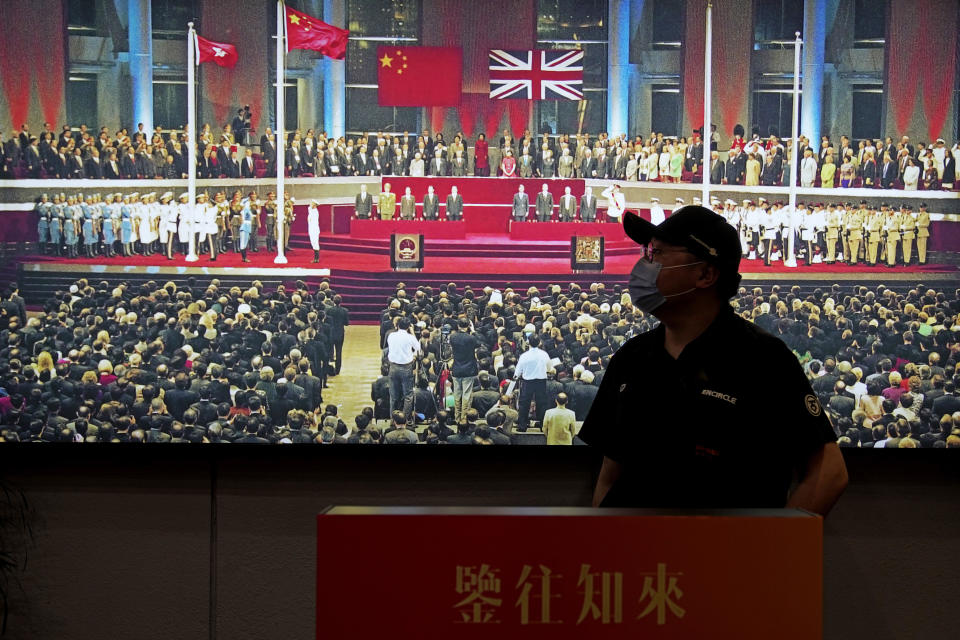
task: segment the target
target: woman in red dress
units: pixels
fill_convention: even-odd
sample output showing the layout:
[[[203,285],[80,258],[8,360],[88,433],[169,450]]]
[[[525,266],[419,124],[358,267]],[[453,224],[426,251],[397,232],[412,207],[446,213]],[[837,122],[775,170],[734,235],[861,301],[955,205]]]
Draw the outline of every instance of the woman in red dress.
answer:
[[[489,176],[489,168],[488,145],[486,141],[484,133],[480,133],[475,143],[475,176]]]

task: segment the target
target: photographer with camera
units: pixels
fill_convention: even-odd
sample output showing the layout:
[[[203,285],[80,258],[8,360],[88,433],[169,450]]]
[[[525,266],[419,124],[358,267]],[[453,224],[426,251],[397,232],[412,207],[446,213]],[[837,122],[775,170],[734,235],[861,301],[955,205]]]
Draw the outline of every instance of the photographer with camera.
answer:
[[[454,412],[456,423],[463,424],[466,420],[466,413],[471,407],[471,399],[473,391],[474,382],[479,372],[476,350],[480,347],[480,342],[472,332],[470,321],[466,318],[459,318],[454,331],[447,337],[452,353],[452,360],[451,373],[454,396]],[[451,325],[445,324],[444,329]]]

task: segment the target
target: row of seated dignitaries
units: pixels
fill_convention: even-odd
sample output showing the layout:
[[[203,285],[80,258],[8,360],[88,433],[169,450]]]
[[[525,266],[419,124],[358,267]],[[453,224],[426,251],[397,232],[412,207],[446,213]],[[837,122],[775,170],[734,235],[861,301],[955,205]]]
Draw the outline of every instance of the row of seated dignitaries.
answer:
[[[548,184],[544,183],[532,204],[523,184],[519,185],[511,205],[511,219],[518,222],[532,220],[543,222],[571,222],[576,221],[597,222],[597,199],[589,185],[578,201],[568,185],[564,189],[564,193],[556,202]],[[371,219],[392,220],[398,217],[403,220],[440,220],[440,198],[431,185],[420,201],[421,213],[417,213],[418,202],[410,187],[406,187],[398,202],[397,194],[392,191],[391,183],[384,183],[382,192],[376,196],[369,193],[366,185],[361,185],[361,190],[355,197],[355,219]],[[458,222],[463,219],[464,201],[456,185],[445,198],[444,219]],[[602,192],[610,203],[606,214],[613,219],[619,219],[623,209],[623,197],[617,184]],[[376,217],[373,211],[376,203]],[[399,215],[397,209],[399,203]]]

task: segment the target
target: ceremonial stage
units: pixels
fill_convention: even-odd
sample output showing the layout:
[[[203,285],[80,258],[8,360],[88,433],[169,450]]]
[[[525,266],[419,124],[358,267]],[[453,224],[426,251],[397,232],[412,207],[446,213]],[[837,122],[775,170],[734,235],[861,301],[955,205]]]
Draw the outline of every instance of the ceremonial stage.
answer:
[[[171,262],[164,255],[73,259],[38,254],[35,216],[28,198],[40,185],[32,184],[1,185],[8,204],[0,206],[0,278],[17,279],[28,304],[39,305],[80,277],[110,282],[187,281],[192,275],[201,283],[216,276],[224,284],[244,286],[257,279],[267,287],[304,281],[314,285],[325,279],[341,294],[354,322],[377,322],[397,282],[404,282],[410,290],[421,284],[437,288],[453,281],[459,286],[514,288],[523,292],[531,286],[603,283],[608,286],[624,286],[637,257],[637,246],[626,237],[620,224],[607,219],[602,191],[609,182],[553,179],[359,177],[342,179],[291,179],[296,204],[287,265],[274,265],[275,254],[264,249],[265,229],[260,230],[260,252],[247,254],[252,262],[244,264],[237,253],[227,252],[212,262],[203,253],[191,264],[178,254]],[[889,268],[882,265],[812,264],[789,268],[777,261],[767,267],[762,260],[742,260],[744,284],[800,284],[806,292],[818,286],[863,284],[874,290],[880,283],[899,290],[919,285],[952,288],[960,286],[955,247],[960,246],[960,216],[954,212],[934,215],[930,245],[930,265]],[[353,199],[363,183],[374,200],[387,181],[399,198],[408,186],[417,201],[417,215],[421,216],[423,196],[432,185],[439,201],[439,221],[401,220],[381,220],[375,205],[372,220],[355,219]],[[699,193],[694,185],[652,185],[624,183],[628,209],[649,219],[652,196],[659,197],[668,216],[675,196],[690,202]],[[418,272],[393,272],[390,265],[390,240],[393,233],[423,234],[424,268]],[[573,273],[570,262],[571,238],[575,236],[603,236],[605,263],[603,272]],[[554,198],[553,222],[514,222],[511,217],[513,195],[523,183],[531,201],[528,220],[534,220],[536,195],[545,182]],[[566,186],[578,203],[588,186],[597,200],[597,223],[559,222],[558,207]],[[307,228],[307,206],[316,201],[320,215],[320,260],[315,265]],[[464,198],[463,220],[446,221],[445,201],[454,185]],[[958,194],[932,194],[940,211],[952,211],[958,202]],[[200,186],[209,192],[243,186],[216,182]],[[70,185],[94,191],[104,187],[93,180]],[[257,191],[264,193],[272,187],[269,181],[255,180]],[[915,194],[887,193],[882,198],[910,197]]]

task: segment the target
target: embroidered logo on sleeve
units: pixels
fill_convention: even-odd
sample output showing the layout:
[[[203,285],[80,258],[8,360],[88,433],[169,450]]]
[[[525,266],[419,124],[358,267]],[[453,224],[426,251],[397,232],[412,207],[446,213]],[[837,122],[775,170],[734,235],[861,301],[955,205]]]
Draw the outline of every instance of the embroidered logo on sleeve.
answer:
[[[813,394],[809,394],[804,397],[804,402],[807,409],[810,414],[815,417],[819,416],[822,412],[822,408],[820,402]]]

